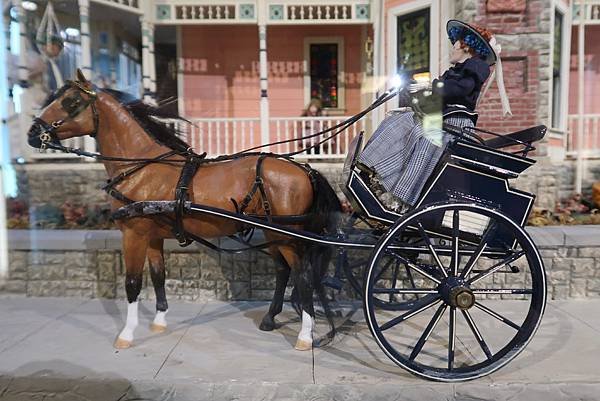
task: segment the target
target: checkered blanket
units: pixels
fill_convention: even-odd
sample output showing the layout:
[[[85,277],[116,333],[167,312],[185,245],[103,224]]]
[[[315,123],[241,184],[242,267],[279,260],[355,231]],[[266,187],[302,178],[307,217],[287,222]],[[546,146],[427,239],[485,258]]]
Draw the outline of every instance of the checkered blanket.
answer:
[[[413,112],[393,112],[386,118],[381,123],[367,143],[359,157],[359,161],[375,170],[385,189],[411,206],[415,204],[422,190],[425,183],[431,174],[452,136],[438,129],[432,129],[424,130],[420,121],[416,119]],[[444,119],[444,123],[458,127],[473,126],[472,121],[466,117],[456,116],[450,116]]]

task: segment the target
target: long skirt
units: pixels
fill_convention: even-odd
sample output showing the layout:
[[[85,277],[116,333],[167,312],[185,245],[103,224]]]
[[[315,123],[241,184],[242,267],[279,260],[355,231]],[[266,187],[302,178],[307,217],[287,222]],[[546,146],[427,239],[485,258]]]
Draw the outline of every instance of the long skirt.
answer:
[[[425,183],[430,176],[441,157],[452,135],[438,129],[432,129],[424,130],[420,121],[415,119],[413,111],[402,113],[393,113],[384,119],[367,143],[359,157],[359,161],[371,168],[377,173],[379,180],[386,190],[407,204],[413,206],[416,202],[423,189]],[[458,115],[443,119],[444,123],[458,127],[473,126],[473,122],[468,118]]]

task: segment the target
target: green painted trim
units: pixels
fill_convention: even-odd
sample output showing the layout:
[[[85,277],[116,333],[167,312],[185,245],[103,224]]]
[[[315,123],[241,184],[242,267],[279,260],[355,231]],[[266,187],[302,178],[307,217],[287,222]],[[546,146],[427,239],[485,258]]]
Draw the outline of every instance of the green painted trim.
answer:
[[[356,4],[355,7],[356,19],[367,19],[367,21],[370,17],[370,5],[368,4]]]
[[[280,4],[273,4],[269,5],[269,19],[272,20],[283,20],[284,18],[284,6]]]
[[[162,4],[160,5],[156,5],[156,18],[159,20],[167,20],[171,19],[171,6]]]
[[[239,18],[242,19],[254,19],[255,17],[255,9],[254,4],[240,4],[239,9]]]

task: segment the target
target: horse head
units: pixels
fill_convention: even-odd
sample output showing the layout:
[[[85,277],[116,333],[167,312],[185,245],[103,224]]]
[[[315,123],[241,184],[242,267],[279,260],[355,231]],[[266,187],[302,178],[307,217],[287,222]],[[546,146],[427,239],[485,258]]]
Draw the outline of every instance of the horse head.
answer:
[[[51,95],[40,115],[34,119],[33,123],[28,133],[28,142],[30,146],[44,149],[50,145],[58,145],[60,141],[69,138],[86,135],[96,135],[98,128],[98,113],[95,105],[97,94],[92,85],[84,76],[81,70],[77,69],[77,80],[69,81],[61,88]]]

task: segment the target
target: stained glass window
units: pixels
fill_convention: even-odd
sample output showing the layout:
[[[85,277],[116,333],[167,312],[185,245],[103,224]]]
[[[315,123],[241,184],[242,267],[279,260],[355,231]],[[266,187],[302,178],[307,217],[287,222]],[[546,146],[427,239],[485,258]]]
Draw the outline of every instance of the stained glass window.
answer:
[[[561,98],[562,84],[561,80],[562,64],[561,62],[562,58],[563,18],[563,14],[555,10],[555,12],[553,46],[553,82],[552,105],[552,127],[559,128],[561,124]]]
[[[338,108],[338,44],[334,43],[319,43],[310,45],[310,97],[320,99],[324,108]]]
[[[428,8],[397,17],[397,72],[402,75],[410,78],[415,74],[429,72],[430,68],[430,10]]]

